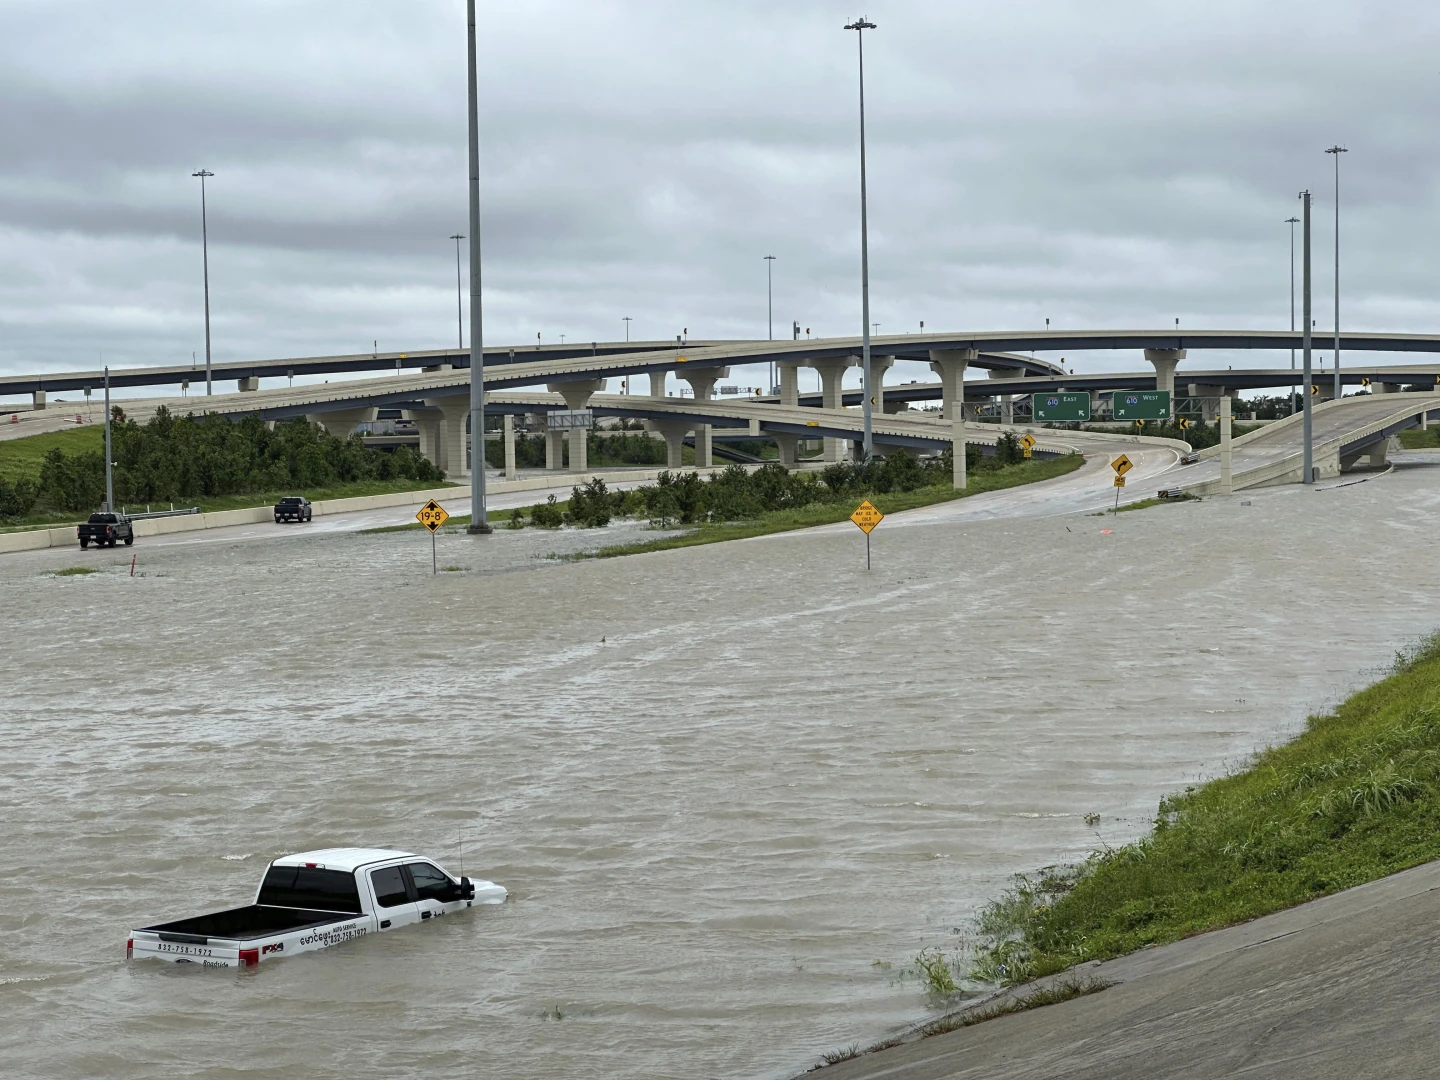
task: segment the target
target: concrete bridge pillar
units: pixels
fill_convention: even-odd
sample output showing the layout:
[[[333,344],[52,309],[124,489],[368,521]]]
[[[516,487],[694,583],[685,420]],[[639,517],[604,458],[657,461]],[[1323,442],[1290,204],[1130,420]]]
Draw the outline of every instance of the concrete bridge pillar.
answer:
[[[1188,384],[1188,396],[1201,399],[1202,417],[1205,422],[1214,422],[1219,418],[1221,410],[1221,403],[1220,399],[1226,396],[1225,388],[1216,385],[1196,384]]]
[[[994,368],[987,371],[987,379],[1006,380],[1024,379],[1026,373],[1024,368]],[[1007,425],[1012,424],[1014,419],[1013,409],[1014,395],[1010,394],[998,395],[1001,423]]]
[[[653,398],[664,398],[666,381],[668,373],[664,370],[655,370],[647,373],[650,388],[649,396]]]
[[[252,377],[241,378],[237,380],[237,390],[240,392],[254,392],[259,390],[259,377]]]
[[[441,471],[448,471],[444,453],[443,441],[441,437],[441,417],[436,413],[431,412],[407,411],[402,415],[416,425],[419,436],[419,454]]]
[[[663,437],[667,450],[667,469],[676,470],[683,468],[683,442],[690,429],[690,425],[682,421],[653,420],[649,422],[653,429]]]
[[[960,349],[956,350],[930,350],[930,367],[940,378],[942,388],[943,418],[953,421],[961,416],[964,392],[963,382],[967,365],[978,358],[978,349]]]
[[[841,411],[842,407],[842,383],[844,371],[855,363],[855,357],[848,356],[809,361],[809,365],[817,371],[820,377],[822,386],[822,407],[827,410]],[[823,460],[831,463],[840,461],[840,438],[826,437],[823,441]]]
[[[798,446],[800,439],[800,435],[788,433],[773,432],[770,433],[776,444],[779,452],[779,461],[782,466],[792,470],[798,466]]]
[[[43,390],[36,390],[32,392],[32,410],[38,411],[46,409],[46,392]]]
[[[680,377],[690,383],[695,401],[712,400],[714,386],[719,379],[728,377],[730,372],[729,367],[713,367],[694,369],[682,369]],[[713,441],[711,424],[696,424],[694,428],[695,438],[695,462],[697,467],[708,468],[713,465]]]
[[[467,425],[470,409],[469,393],[423,400],[426,405],[439,411],[441,418],[441,436],[444,446],[445,469],[449,478],[454,479],[469,476],[471,471]]]
[[[799,382],[798,373],[801,365],[801,361],[780,361],[777,365],[779,377],[781,405],[798,406]]]
[[[1371,388],[1373,394],[1389,394],[1399,392],[1401,384],[1382,382],[1373,382]]]
[[[343,440],[353,434],[361,423],[373,422],[376,418],[378,410],[374,407],[355,408],[319,413],[306,414],[306,421],[322,427],[331,434]]]
[[[1156,391],[1171,391],[1173,400],[1175,370],[1179,362],[1187,357],[1186,349],[1144,349],[1145,360],[1154,366],[1156,373]]]
[[[546,428],[546,462],[545,467],[547,471],[562,471],[564,467],[564,449],[565,433],[560,430]]]
[[[879,356],[872,354],[871,361],[871,373],[874,386],[873,390],[866,387],[868,393],[872,400],[872,408],[875,413],[885,413],[884,381],[886,373],[892,368],[896,359],[895,355]]]
[[[503,460],[506,481],[513,481],[519,478],[516,459],[516,440],[514,422],[514,416],[507,412],[502,418]]]
[[[889,415],[908,412],[910,407],[908,402],[897,400],[889,400],[884,403],[883,413]]]
[[[593,394],[604,391],[605,379],[592,379],[550,383],[547,387],[551,393],[559,393],[565,400],[567,409],[572,411],[585,410]],[[583,473],[588,471],[587,451],[588,429],[576,427],[569,431],[569,473]]]

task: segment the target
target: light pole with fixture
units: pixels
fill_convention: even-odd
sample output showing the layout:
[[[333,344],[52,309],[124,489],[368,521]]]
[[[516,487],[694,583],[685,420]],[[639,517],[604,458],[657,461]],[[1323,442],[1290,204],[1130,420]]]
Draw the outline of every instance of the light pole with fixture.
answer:
[[[1340,155],[1349,150],[1336,144],[1326,150],[1327,154],[1333,155],[1335,164],[1335,199],[1334,264],[1334,338],[1333,342],[1334,362],[1334,399],[1338,401],[1342,398],[1340,354],[1339,303],[1339,279],[1339,167]]]
[[[201,178],[202,200],[202,257],[203,267],[206,362],[206,392],[208,397],[213,392],[212,381],[210,310],[208,291],[208,227],[206,201],[205,180],[215,174],[206,169],[196,170],[191,176]]]
[[[1303,356],[1302,381],[1303,435],[1303,467],[1302,484],[1313,484],[1312,419],[1311,387],[1312,383],[1312,331],[1313,327],[1312,310],[1311,237],[1311,193],[1307,190],[1300,193],[1302,204],[1302,284],[1303,330],[1302,350]]]
[[[1300,219],[1293,216],[1285,221],[1290,227],[1290,329],[1293,334],[1295,327],[1295,264],[1294,241],[1294,227]],[[1290,352],[1290,365],[1292,372],[1295,367],[1295,351],[1292,345]]]
[[[493,530],[488,521],[486,502],[486,472],[484,422],[484,381],[481,285],[477,76],[475,0],[467,0],[469,221],[470,233],[469,258],[471,301],[470,392],[470,418],[472,457],[471,480],[471,521],[467,529],[469,534],[490,534]],[[460,444],[463,453],[463,432]]]
[[[767,264],[767,340],[773,341],[773,263],[776,258],[773,254],[763,257]],[[772,360],[769,366],[769,388],[772,392],[775,385],[775,362]]]
[[[629,334],[632,317],[627,316],[622,318],[622,320],[625,324],[625,341],[628,343],[630,339]]]
[[[859,71],[860,159],[862,275],[862,375],[864,390],[862,396],[863,424],[863,451],[866,461],[873,455],[871,357],[868,279],[868,236],[864,104],[863,53],[863,31],[876,29],[876,25],[861,17],[854,22],[846,25],[844,29],[857,31]]]
[[[456,233],[449,237],[456,242],[457,306],[457,321],[458,349],[463,352],[463,313],[461,279],[460,241],[466,238],[463,234]]]

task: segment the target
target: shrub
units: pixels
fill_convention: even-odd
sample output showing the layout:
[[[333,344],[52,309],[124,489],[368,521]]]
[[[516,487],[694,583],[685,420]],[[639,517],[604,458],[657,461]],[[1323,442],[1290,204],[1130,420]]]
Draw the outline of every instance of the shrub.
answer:
[[[532,509],[531,519],[534,525],[541,528],[558,529],[564,522],[564,515],[562,510],[558,507],[556,497],[552,494],[548,498],[546,503],[536,505]]]

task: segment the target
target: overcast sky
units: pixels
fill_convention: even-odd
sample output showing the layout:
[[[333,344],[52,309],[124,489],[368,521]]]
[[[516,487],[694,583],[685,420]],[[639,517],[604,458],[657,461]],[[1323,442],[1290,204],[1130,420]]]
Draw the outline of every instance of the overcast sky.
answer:
[[[1440,331],[1436,283],[1440,5],[1412,0],[1084,0],[879,0],[862,11],[880,26],[866,38],[873,319],[882,331],[1063,327],[1286,327],[1289,317],[1289,225],[1301,187],[1316,191],[1317,317],[1330,326],[1333,162],[1323,148],[1342,143],[1343,326],[1384,331]],[[181,362],[203,352],[199,182],[189,174],[207,167],[214,360],[439,347],[456,342],[454,232],[467,232],[464,0],[447,0],[0,0],[0,370],[15,372]],[[787,337],[792,318],[820,337],[860,332],[856,35],[841,28],[862,10],[827,0],[482,0],[479,57],[486,342],[622,339],[628,314],[634,338],[766,336],[766,254],[774,254],[775,335]],[[1137,369],[1139,356],[1097,354],[1076,358],[1077,370]],[[1223,362],[1258,365],[1276,358],[1241,354]]]

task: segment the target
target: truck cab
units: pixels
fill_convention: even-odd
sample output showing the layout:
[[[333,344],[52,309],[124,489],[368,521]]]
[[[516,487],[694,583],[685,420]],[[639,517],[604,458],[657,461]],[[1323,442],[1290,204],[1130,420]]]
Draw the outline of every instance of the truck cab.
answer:
[[[134,534],[132,522],[128,516],[111,512],[98,512],[90,515],[87,521],[77,526],[77,536],[80,548],[85,549],[93,542],[98,546],[114,546],[121,539],[127,546],[134,544]]]

